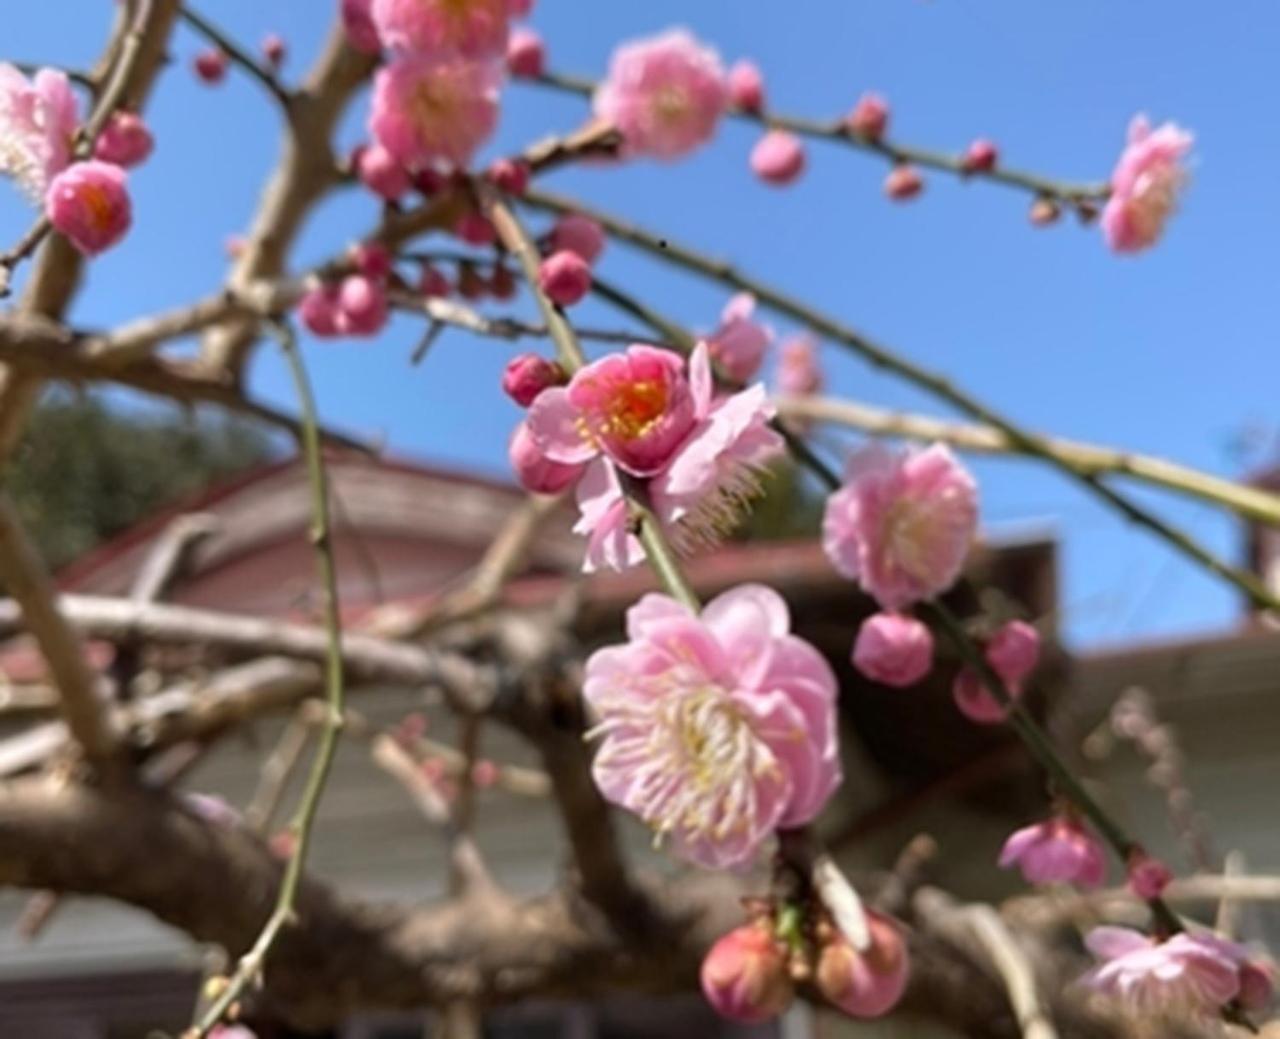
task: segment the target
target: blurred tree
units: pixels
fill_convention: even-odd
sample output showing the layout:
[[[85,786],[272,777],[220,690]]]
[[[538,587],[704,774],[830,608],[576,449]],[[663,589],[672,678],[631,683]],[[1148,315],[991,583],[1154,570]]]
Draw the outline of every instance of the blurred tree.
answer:
[[[51,568],[63,565],[162,506],[196,492],[211,483],[270,458],[276,453],[272,438],[244,421],[222,416],[212,420],[176,412],[142,413],[114,409],[97,396],[54,393],[37,408],[5,481],[38,546]]]

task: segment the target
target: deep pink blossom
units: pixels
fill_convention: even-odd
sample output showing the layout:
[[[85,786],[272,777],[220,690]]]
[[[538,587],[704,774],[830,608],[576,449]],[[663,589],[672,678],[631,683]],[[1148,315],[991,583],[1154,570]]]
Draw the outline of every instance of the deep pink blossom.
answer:
[[[78,125],[78,106],[69,81],[63,72],[50,69],[40,69],[30,81],[14,66],[0,61],[0,175],[12,177],[21,190],[34,202],[42,202],[52,178],[66,168],[71,159],[73,139]]]
[[[819,953],[814,982],[823,996],[846,1014],[861,1019],[878,1018],[889,1012],[902,997],[909,975],[909,961],[905,940],[897,923],[889,916],[867,909],[866,914],[870,940],[869,949],[859,952],[839,933],[824,943]]]
[[[545,62],[545,49],[541,36],[531,28],[521,26],[511,32],[506,51],[506,65],[511,76],[519,78],[533,78],[542,74]]]
[[[582,300],[590,289],[592,282],[591,270],[588,262],[576,253],[568,250],[559,250],[541,261],[538,273],[538,284],[543,293],[557,305],[566,307],[574,305]]]
[[[811,645],[790,634],[789,610],[780,595],[761,585],[743,585],[721,594],[697,615],[667,595],[648,594],[627,612],[627,643],[597,650],[587,661],[583,694],[597,722],[591,734],[601,739],[592,774],[605,797],[638,815],[683,858],[712,869],[749,866],[776,828],[801,826],[813,820],[841,781],[835,714],[836,681],[824,658]]]
[[[1241,968],[1248,955],[1242,947],[1204,933],[1180,933],[1160,943],[1137,931],[1122,927],[1104,926],[1093,929],[1085,940],[1090,951],[1103,962],[1081,978],[1084,984],[1116,997],[1138,1014],[1216,1013],[1238,996],[1241,989]]]
[[[369,127],[374,138],[405,165],[426,165],[443,162],[465,169],[477,148],[491,135],[497,123],[500,68],[490,62],[454,60],[436,61],[408,54],[383,65],[375,77]]]
[[[339,335],[339,312],[337,287],[332,285],[317,285],[304,292],[297,304],[298,315],[304,326],[317,337],[331,337]]]
[[[103,161],[113,163],[126,169],[143,163],[151,153],[154,145],[153,137],[142,118],[136,113],[125,111],[116,111],[110,118],[94,143],[94,157]]]
[[[353,336],[371,336],[381,331],[388,318],[388,304],[385,288],[381,280],[356,272],[343,278],[338,288],[338,329],[341,334]]]
[[[1110,195],[1102,213],[1101,226],[1109,248],[1120,253],[1138,252],[1155,244],[1176,207],[1179,195],[1188,178],[1184,163],[1193,143],[1193,136],[1173,122],[1167,122],[1153,130],[1145,115],[1137,115],[1130,123],[1127,144],[1112,174]]]
[[[774,1019],[790,1005],[795,995],[789,972],[785,947],[764,923],[754,923],[737,928],[721,937],[711,948],[703,961],[700,974],[702,990],[708,1002],[723,1018],[746,1023],[758,1023]]]
[[[1069,883],[1084,889],[1092,889],[1102,885],[1106,874],[1106,854],[1100,842],[1077,821],[1064,817],[1054,818],[1017,830],[1006,840],[997,863],[1002,868],[1018,867],[1029,884]]]
[[[535,493],[550,494],[558,493],[573,485],[581,477],[584,467],[580,464],[563,464],[547,458],[530,435],[526,423],[522,422],[516,426],[508,446],[508,454],[513,470],[522,486]]]
[[[550,236],[551,245],[554,250],[562,250],[566,249],[579,255],[589,264],[594,264],[604,249],[607,241],[605,233],[600,224],[592,218],[576,213],[566,213],[558,219],[552,229]]]
[[[972,668],[966,665],[959,670],[953,683],[952,692],[954,702],[962,714],[970,720],[978,724],[994,725],[1006,721],[1009,711],[990,691],[984,679]],[[1006,691],[1012,700],[1018,700],[1021,694],[1021,687],[1006,687]]]
[[[459,56],[465,58],[489,58],[501,56],[507,46],[508,24],[511,13],[509,0],[372,0],[370,11],[382,43],[390,48],[435,59]]]
[[[862,623],[853,647],[852,662],[859,672],[872,680],[888,686],[901,688],[913,685],[925,677],[932,666],[934,645],[929,627],[917,619],[906,615],[885,612],[873,615]]]
[[[91,256],[101,253],[121,240],[131,225],[132,213],[125,172],[118,166],[97,160],[74,163],[53,178],[46,193],[45,210],[54,228],[68,238],[81,253]]]
[[[471,245],[482,247],[492,245],[497,239],[496,230],[491,222],[481,213],[474,209],[467,209],[459,218],[454,228],[454,233],[463,241]]]
[[[823,390],[824,376],[818,360],[818,343],[808,334],[800,334],[792,337],[782,343],[779,349],[776,383],[779,393],[798,397],[816,394]]]
[[[402,162],[381,144],[374,143],[357,149],[354,158],[356,174],[364,186],[387,201],[395,202],[408,191],[411,182],[409,174]]]
[[[565,373],[559,364],[533,353],[524,353],[512,358],[505,367],[502,378],[502,389],[518,406],[529,407],[540,393],[550,387],[563,384],[566,380]]]
[[[759,178],[769,184],[783,186],[794,182],[804,171],[806,164],[806,155],[803,144],[797,135],[786,130],[774,129],[765,133],[754,146],[750,156],[750,168]]]
[[[710,140],[723,113],[728,96],[723,68],[715,51],[705,47],[684,30],[679,29],[622,45],[613,54],[607,77],[598,88],[594,100],[594,112],[621,132],[626,153],[670,160],[684,155]]]
[[[899,609],[945,592],[958,578],[975,535],[977,523],[977,487],[970,475],[943,444],[895,451],[876,443],[854,454],[847,465],[844,486],[828,499],[823,526],[824,549],[838,571],[857,581],[884,609]]]
[[[744,59],[734,63],[727,74],[726,83],[729,103],[740,110],[755,114],[761,113],[765,105],[765,93],[762,73],[755,63]]]
[[[377,54],[381,49],[382,45],[371,11],[371,0],[341,0],[340,12],[343,26],[349,43],[355,50],[370,54]]]
[[[393,266],[393,256],[387,247],[375,240],[356,244],[348,252],[352,264],[357,271],[371,278],[384,279],[391,273]]]
[[[774,337],[772,329],[753,320],[756,301],[751,293],[739,293],[731,298],[722,310],[720,326],[706,338],[709,353],[726,377],[735,382],[744,383],[753,377],[760,369],[767,349]]]
[[[506,193],[518,196],[524,194],[528,186],[530,177],[530,168],[528,163],[522,159],[514,159],[502,158],[491,163],[486,173],[487,178],[497,187]]]
[[[868,92],[862,95],[845,121],[851,131],[870,140],[879,140],[887,128],[890,112],[889,104],[880,94]]]

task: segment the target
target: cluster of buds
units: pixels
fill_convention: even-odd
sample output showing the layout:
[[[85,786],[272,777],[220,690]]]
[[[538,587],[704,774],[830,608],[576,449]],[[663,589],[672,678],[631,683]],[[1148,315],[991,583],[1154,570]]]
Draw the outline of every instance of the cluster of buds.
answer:
[[[749,903],[750,921],[720,938],[708,952],[701,969],[701,987],[710,1004],[722,1017],[746,1023],[758,1023],[778,1017],[790,1006],[797,992],[807,989],[853,1018],[870,1019],[884,1016],[898,1003],[905,989],[909,971],[909,960],[901,925],[885,915],[867,910],[869,943],[865,951],[856,949],[820,908],[808,913],[798,905],[786,904],[779,907],[764,899]]]

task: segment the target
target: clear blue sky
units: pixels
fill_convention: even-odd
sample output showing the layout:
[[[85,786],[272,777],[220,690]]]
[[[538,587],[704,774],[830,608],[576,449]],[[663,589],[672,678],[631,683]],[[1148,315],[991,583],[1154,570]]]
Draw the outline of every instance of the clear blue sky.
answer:
[[[957,150],[976,134],[994,136],[1010,164],[1074,179],[1106,176],[1134,111],[1177,120],[1197,133],[1196,175],[1182,212],[1161,247],[1134,260],[1110,256],[1094,228],[1030,229],[1024,195],[935,177],[918,203],[894,207],[880,198],[881,164],[843,149],[816,147],[804,182],[787,192],[764,188],[745,169],[751,129],[726,125],[714,146],[679,165],[561,172],[551,183],[722,255],[848,320],[1035,428],[1167,456],[1230,476],[1240,468],[1228,445],[1243,427],[1275,425],[1280,239],[1280,127],[1275,116],[1280,9],[1272,0],[1242,0],[1210,6],[1189,1],[809,0],[784,5],[736,0],[620,2],[539,0],[532,22],[547,38],[554,68],[597,75],[617,41],[684,23],[730,58],[749,56],[760,62],[778,108],[817,116],[843,112],[864,88],[882,90],[894,105],[894,129],[904,141]],[[133,177],[137,226],[127,242],[94,264],[74,317],[85,325],[105,324],[196,298],[224,275],[223,239],[246,224],[279,142],[279,117],[251,82],[235,72],[218,90],[195,85],[187,65],[199,42],[184,29],[149,116],[159,139],[156,156]],[[1236,597],[1051,474],[1025,463],[980,462],[985,520],[993,530],[1029,524],[1054,530],[1062,541],[1066,630],[1079,645],[1162,636],[1229,624],[1238,614]],[[384,437],[398,452],[503,473],[505,435],[517,416],[495,387],[508,347],[452,334],[439,342],[423,368],[406,367],[419,329],[403,318],[379,340],[308,344],[323,411],[337,425]],[[62,0],[28,5],[6,23],[2,57],[87,64],[99,47],[111,3]],[[272,29],[288,37],[292,74],[313,54],[337,0],[206,1],[202,9],[250,44]],[[601,270],[695,328],[712,326],[726,293],[661,268],[614,245]],[[507,90],[501,131],[488,153],[516,149],[541,133],[572,128],[584,109],[579,101],[514,84]],[[835,390],[886,406],[938,410],[930,401],[827,346],[826,365]],[[373,221],[374,206],[350,192],[315,215],[298,256],[299,265],[326,256]],[[1240,533],[1233,519],[1174,497],[1142,496],[1224,555],[1237,554]],[[254,391],[286,404],[291,391],[269,347],[252,370]],[[0,237],[13,239],[31,219],[15,192],[0,192]],[[343,143],[359,140],[363,110],[350,118]],[[587,305],[582,319],[616,320]]]

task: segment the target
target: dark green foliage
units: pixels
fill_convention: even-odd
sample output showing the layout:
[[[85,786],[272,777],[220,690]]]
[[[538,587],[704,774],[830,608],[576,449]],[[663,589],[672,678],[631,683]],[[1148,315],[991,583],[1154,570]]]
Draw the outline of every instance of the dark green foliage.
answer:
[[[235,419],[196,417],[170,411],[146,414],[113,409],[95,397],[58,393],[45,400],[35,412],[6,479],[7,487],[41,552],[51,567],[59,567],[163,506],[197,492],[216,481],[266,460],[274,454],[272,441],[257,428]]]

